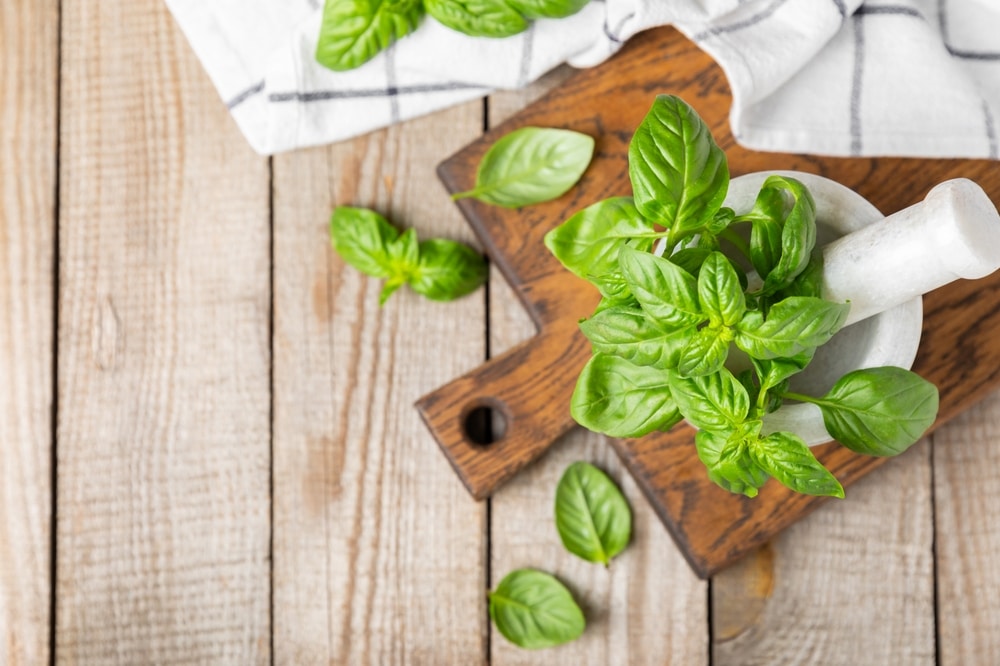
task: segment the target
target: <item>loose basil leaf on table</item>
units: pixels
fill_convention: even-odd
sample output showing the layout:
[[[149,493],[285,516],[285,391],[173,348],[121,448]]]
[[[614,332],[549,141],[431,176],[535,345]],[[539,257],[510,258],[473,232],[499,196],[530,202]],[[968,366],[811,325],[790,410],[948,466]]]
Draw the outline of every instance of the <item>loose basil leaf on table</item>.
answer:
[[[939,394],[936,386],[910,371],[892,366],[853,371],[843,376],[822,399],[809,399],[820,407],[827,430],[835,439],[848,448],[859,453],[876,456],[892,456],[903,452],[919,439],[934,422],[938,410]]]
[[[331,217],[330,230],[333,247],[347,264],[369,276],[382,278],[389,277],[393,271],[390,261],[390,247],[400,236],[399,231],[382,216],[372,210],[343,206],[338,206]]]
[[[555,522],[562,542],[566,549],[585,560],[606,565],[626,547],[631,537],[632,515],[628,504],[618,487],[603,471],[586,462],[575,462],[566,469],[557,485],[555,503]]]
[[[371,210],[341,206],[333,212],[330,228],[332,245],[345,262],[365,274],[387,280],[380,294],[380,305],[384,305],[388,298],[404,284],[409,284],[413,290],[433,300],[451,300],[467,294],[483,283],[487,276],[487,267],[483,258],[469,246],[450,240],[438,239],[418,242],[416,231],[411,228],[402,234],[379,214]]]
[[[527,18],[531,19],[544,18],[563,18],[579,12],[590,0],[506,0],[509,5]]]
[[[504,577],[495,590],[489,593],[489,610],[490,616],[498,630],[507,640],[522,648],[537,649],[560,645],[578,638],[584,631],[586,622],[582,611],[567,588],[552,575],[533,569],[520,569],[511,572]]]
[[[454,194],[453,199],[472,197],[491,204],[514,208],[556,199],[569,190],[580,178],[591,161],[595,144],[593,137],[575,131],[549,128],[525,127],[506,134],[490,147],[479,164],[475,186],[472,190]]]
[[[574,419],[588,429],[615,437],[629,438],[641,436],[657,430],[667,430],[677,424],[681,417],[671,396],[667,381],[668,371],[650,367],[637,366],[619,357],[597,353],[589,360],[579,376],[571,400],[570,411]]]
[[[418,26],[424,14],[422,0],[325,0],[321,28],[316,53],[316,60],[327,68],[337,71],[354,69],[368,61],[395,41],[413,32]]]
[[[628,240],[655,233],[654,225],[641,215],[630,197],[614,197],[594,204],[576,213],[563,223],[546,234],[544,238],[545,245],[566,268],[577,276],[588,280],[617,271],[619,267],[619,250]],[[649,249],[652,245],[652,239],[648,239],[641,249]]]
[[[750,457],[758,466],[787,487],[796,492],[810,495],[844,497],[844,490],[840,483],[815,457],[810,449],[800,437],[790,432],[776,432],[766,436],[751,440],[748,448]]]
[[[629,172],[636,204],[643,215],[676,233],[696,230],[720,210],[728,190],[729,174],[725,153],[719,148],[706,125],[693,109],[678,97],[662,95],[657,97],[652,107],[634,134],[629,147]]]
[[[408,281],[418,265],[419,259],[419,247],[415,229],[410,228],[387,246],[388,262],[390,272],[379,298],[380,306],[385,304],[389,297],[400,287]]]

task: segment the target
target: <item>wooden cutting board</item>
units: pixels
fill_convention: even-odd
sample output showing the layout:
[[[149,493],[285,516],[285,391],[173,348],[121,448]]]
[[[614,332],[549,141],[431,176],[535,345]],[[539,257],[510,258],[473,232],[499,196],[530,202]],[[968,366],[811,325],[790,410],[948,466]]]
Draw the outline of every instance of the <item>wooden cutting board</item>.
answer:
[[[788,169],[817,173],[850,186],[888,215],[923,199],[932,186],[950,178],[967,177],[979,183],[995,203],[1000,201],[1000,165],[987,160],[853,159],[752,152],[734,143],[726,118],[732,98],[723,73],[707,55],[673,29],[660,29],[639,35],[606,65],[582,73],[441,164],[438,173],[450,192],[471,190],[480,157],[497,138],[518,127],[529,125],[572,128],[597,138],[596,157],[579,185],[559,200],[514,211],[463,199],[458,204],[490,256],[522,300],[539,328],[539,335],[419,400],[416,407],[473,496],[483,499],[575,425],[567,410],[576,377],[589,355],[589,345],[576,326],[579,319],[590,315],[598,299],[597,291],[562,268],[543,246],[543,235],[578,210],[601,199],[631,193],[627,173],[627,143],[658,93],[680,95],[699,112],[728,156],[732,176],[761,170]],[[710,483],[694,449],[692,428],[683,423],[669,432],[611,442],[698,574],[706,578],[762,544],[827,500],[794,494],[772,479],[753,500],[727,493]],[[914,370],[939,386],[941,397],[937,427],[981,399],[1000,384],[1000,273],[983,280],[957,282],[924,296],[924,332]],[[814,450],[846,487],[888,460],[857,455],[833,442]],[[491,444],[475,444],[465,427],[470,415],[486,407],[505,421],[504,434]]]

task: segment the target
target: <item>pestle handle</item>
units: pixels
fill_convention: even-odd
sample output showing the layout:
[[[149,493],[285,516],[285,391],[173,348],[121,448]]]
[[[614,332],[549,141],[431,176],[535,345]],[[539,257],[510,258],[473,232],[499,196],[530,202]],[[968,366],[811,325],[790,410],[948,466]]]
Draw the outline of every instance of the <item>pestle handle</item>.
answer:
[[[868,318],[960,278],[975,279],[986,276],[1000,268],[1000,214],[982,188],[968,179],[961,178],[943,182],[932,189],[924,200],[875,223],[832,242],[823,248],[824,298],[834,301],[849,301],[852,306],[845,326]]]

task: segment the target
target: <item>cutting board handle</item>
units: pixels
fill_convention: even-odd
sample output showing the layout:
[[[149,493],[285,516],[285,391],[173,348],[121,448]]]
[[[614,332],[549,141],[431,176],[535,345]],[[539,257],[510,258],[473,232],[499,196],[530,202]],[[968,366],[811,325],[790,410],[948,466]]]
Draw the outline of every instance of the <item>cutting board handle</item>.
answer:
[[[571,327],[561,326],[553,327],[420,399],[415,405],[428,427],[472,495],[477,499],[488,497],[497,487],[543,453],[552,443],[575,425],[569,412],[569,403],[577,377],[589,355],[589,344],[575,325]],[[478,443],[470,425],[470,417],[493,415],[495,427],[495,442]]]

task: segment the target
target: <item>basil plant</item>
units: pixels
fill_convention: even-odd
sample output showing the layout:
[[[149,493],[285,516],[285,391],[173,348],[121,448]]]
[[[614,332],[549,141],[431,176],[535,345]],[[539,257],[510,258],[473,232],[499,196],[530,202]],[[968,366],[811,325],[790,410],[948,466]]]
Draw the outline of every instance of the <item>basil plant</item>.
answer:
[[[735,211],[723,206],[730,179],[726,157],[697,113],[677,96],[659,96],[633,136],[629,149],[629,173],[634,196],[609,198],[580,211],[546,235],[545,244],[570,272],[595,284],[602,297],[595,313],[579,325],[592,344],[593,355],[580,374],[571,402],[571,414],[583,427],[616,437],[629,438],[670,429],[683,418],[696,427],[695,446],[711,480],[728,491],[754,497],[770,476],[799,493],[843,497],[843,488],[795,432],[767,432],[762,419],[788,400],[811,402],[820,407],[828,433],[851,450],[878,457],[899,454],[917,441],[935,420],[939,401],[936,387],[910,371],[890,366],[846,373],[824,396],[803,395],[789,390],[789,380],[809,364],[817,348],[829,340],[844,324],[850,305],[821,299],[822,267],[816,244],[816,207],[805,185],[789,177],[771,176],[763,184],[750,211]],[[748,370],[733,372],[726,364],[735,347],[750,359]]]

